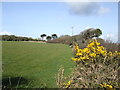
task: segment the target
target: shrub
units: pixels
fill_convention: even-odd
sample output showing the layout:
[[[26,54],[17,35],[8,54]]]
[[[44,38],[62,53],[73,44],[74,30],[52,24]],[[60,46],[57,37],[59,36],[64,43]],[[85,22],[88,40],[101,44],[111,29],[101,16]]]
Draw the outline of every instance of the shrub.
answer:
[[[75,53],[74,57],[71,59],[76,63],[76,67],[74,69],[73,73],[68,77],[64,77],[61,81],[62,84],[58,85],[59,87],[64,88],[103,88],[108,89],[115,88],[119,88],[118,81],[119,81],[118,70],[120,70],[120,68],[118,64],[118,62],[120,58],[120,52],[116,51],[112,52],[111,51],[107,51],[107,49],[100,44],[96,39],[92,39],[86,47],[82,49],[80,49],[77,43],[74,43]]]

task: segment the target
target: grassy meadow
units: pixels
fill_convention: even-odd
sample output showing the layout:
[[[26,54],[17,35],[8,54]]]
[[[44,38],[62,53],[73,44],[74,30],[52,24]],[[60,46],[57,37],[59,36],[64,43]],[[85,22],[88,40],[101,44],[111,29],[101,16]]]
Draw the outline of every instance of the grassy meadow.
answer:
[[[23,42],[17,41],[19,42],[11,41],[3,41],[2,44],[2,67],[3,71],[2,76],[3,85],[7,86],[8,87],[34,88],[55,88],[57,87],[56,82],[56,77],[58,70],[61,66],[64,67],[65,71],[65,76],[68,76],[72,70],[72,69],[75,65],[75,63],[74,62],[70,60],[72,56],[72,52],[71,48],[66,45],[62,44],[55,44],[41,43],[27,42]]]

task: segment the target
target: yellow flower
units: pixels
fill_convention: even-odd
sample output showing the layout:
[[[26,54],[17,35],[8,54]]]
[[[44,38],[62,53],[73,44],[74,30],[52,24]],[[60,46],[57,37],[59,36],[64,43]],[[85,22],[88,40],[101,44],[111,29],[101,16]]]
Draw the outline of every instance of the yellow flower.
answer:
[[[77,46],[74,48],[77,50],[79,50],[79,47]]]
[[[98,43],[96,39],[93,39],[87,46],[87,48],[81,49],[79,49],[79,47],[77,43],[73,44],[75,45],[76,54],[74,55],[78,57],[72,58],[73,62],[74,61],[86,60],[87,59],[93,60],[96,59],[91,57],[98,57],[98,59],[101,55],[104,56],[109,55],[107,56],[112,56],[117,57],[115,56],[120,56],[120,52],[116,51],[114,53],[110,52],[107,52],[106,48],[102,46],[98,46],[101,44],[99,43]]]
[[[105,88],[112,89],[113,87],[112,86],[105,83],[99,85],[103,88],[104,87]]]
[[[80,61],[80,58],[78,58],[77,61]]]
[[[117,54],[120,55],[120,52]]]
[[[82,53],[76,53],[77,57],[78,56],[82,55]]]
[[[67,85],[70,85],[72,81],[71,79],[70,81],[68,81]]]
[[[73,81],[71,80],[64,84],[65,86],[65,88],[69,87],[70,85]]]
[[[116,51],[113,53],[113,56],[120,55],[120,52]]]
[[[83,59],[87,59],[84,57],[80,57],[80,59],[85,60]]]
[[[102,49],[104,49],[104,47],[102,46],[98,46]]]
[[[105,56],[107,53],[107,51],[101,51],[101,54]]]
[[[96,45],[100,45],[100,43],[96,42]]]
[[[113,55],[112,52],[109,52],[108,55],[112,56]]]
[[[82,49],[78,49],[77,53],[78,52],[81,53],[82,51]]]
[[[95,45],[93,44],[95,43],[90,43],[90,45],[89,43],[87,47],[89,48]]]
[[[89,57],[87,56],[85,56],[85,59],[89,59]]]
[[[96,57],[96,54],[95,53],[91,53],[90,56],[92,57]]]
[[[92,51],[96,52],[96,48],[94,47],[90,48],[92,49]]]
[[[73,61],[77,61],[77,58],[72,58]]]
[[[107,85],[107,87],[112,88],[114,88],[110,85]]]
[[[91,51],[87,48],[85,48],[84,47],[83,52],[88,53]]]

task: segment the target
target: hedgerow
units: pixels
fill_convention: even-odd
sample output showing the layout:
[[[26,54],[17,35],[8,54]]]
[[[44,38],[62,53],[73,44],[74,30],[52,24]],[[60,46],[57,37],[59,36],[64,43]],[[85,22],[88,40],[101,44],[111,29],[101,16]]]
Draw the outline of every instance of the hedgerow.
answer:
[[[116,51],[112,52],[111,51],[107,51],[107,49],[100,44],[96,39],[92,39],[86,47],[82,49],[79,48],[78,44],[74,42],[75,51],[74,53],[74,57],[72,59],[76,64],[76,68],[75,66],[74,70],[70,76],[66,77],[64,77],[64,69],[62,68],[59,70],[58,75],[59,80],[57,80],[57,85],[61,88],[100,88],[111,89],[119,88],[119,82],[118,84],[119,79],[118,72],[120,69],[118,63],[120,59],[120,52]]]

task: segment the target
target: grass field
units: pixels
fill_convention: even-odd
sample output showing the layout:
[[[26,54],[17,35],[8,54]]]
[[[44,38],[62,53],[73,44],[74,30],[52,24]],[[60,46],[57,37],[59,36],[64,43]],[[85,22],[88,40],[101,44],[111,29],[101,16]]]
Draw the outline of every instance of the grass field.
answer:
[[[16,87],[18,84],[18,87],[31,88],[45,88],[43,87],[51,88],[55,88],[57,87],[56,82],[56,75],[60,67],[63,66],[65,70],[65,75],[68,76],[72,70],[72,69],[75,65],[73,61],[71,61],[72,54],[71,47],[70,49],[67,45],[59,44],[54,44],[42,43],[24,42],[19,42],[5,41],[3,42],[2,43],[2,60],[3,66],[2,64],[3,72],[3,81],[2,79],[3,83],[4,84],[10,87]]]

